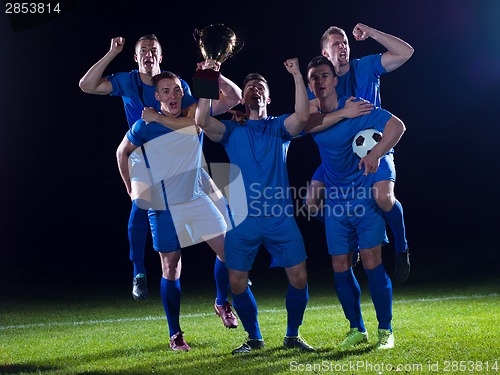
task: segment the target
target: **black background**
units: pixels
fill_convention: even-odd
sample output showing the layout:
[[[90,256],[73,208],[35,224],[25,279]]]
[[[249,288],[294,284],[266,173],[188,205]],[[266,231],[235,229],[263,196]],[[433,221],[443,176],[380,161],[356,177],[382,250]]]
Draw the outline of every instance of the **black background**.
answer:
[[[401,38],[414,46],[415,54],[404,66],[382,78],[382,106],[403,120],[408,130],[396,149],[397,180],[396,193],[404,208],[413,269],[410,282],[424,282],[437,279],[460,280],[498,275],[499,248],[498,233],[498,199],[500,181],[497,163],[500,134],[497,117],[500,93],[500,44],[497,33],[500,5],[496,0],[405,2],[396,0],[341,2],[313,1],[304,2],[234,2],[186,3],[130,1],[61,1],[62,13],[52,18],[0,15],[0,41],[1,121],[0,125],[1,175],[0,276],[9,283],[54,281],[63,284],[82,281],[130,282],[132,268],[128,258],[127,224],[130,204],[116,166],[115,151],[127,129],[121,98],[84,94],[78,87],[79,78],[107,51],[112,37],[123,36],[126,40],[124,51],[112,62],[105,74],[135,69],[133,45],[142,34],[155,33],[163,46],[163,68],[176,72],[190,84],[200,54],[191,35],[194,29],[221,22],[233,29],[246,44],[239,54],[224,64],[221,71],[239,85],[248,72],[258,72],[267,77],[271,88],[270,115],[293,112],[293,81],[281,63],[287,58],[298,57],[304,74],[307,62],[319,53],[319,37],[331,24],[344,28],[350,38],[352,58],[386,50],[373,40],[355,42],[350,32],[358,21]],[[316,146],[309,136],[291,143],[288,159],[291,184],[297,187],[305,186],[319,162]],[[310,277],[332,274],[322,224],[298,218],[309,255]],[[204,244],[185,251],[184,276],[193,280],[210,278],[213,255]],[[205,155],[209,162],[225,160],[224,149],[206,140]],[[148,272],[159,274],[159,260],[148,242],[147,257]],[[260,253],[253,276],[258,280],[258,271],[266,272],[268,257]],[[392,247],[384,251],[390,273]]]

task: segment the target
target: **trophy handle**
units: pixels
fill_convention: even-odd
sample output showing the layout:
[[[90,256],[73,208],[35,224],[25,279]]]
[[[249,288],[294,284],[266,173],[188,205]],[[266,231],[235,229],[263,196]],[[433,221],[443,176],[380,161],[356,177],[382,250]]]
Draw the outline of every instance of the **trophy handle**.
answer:
[[[197,29],[195,29],[192,34],[195,41],[196,41],[197,45],[200,45],[201,32]]]
[[[244,45],[244,41],[242,40],[237,40],[234,47],[233,48],[230,54],[231,57],[235,55],[237,53],[242,49]]]

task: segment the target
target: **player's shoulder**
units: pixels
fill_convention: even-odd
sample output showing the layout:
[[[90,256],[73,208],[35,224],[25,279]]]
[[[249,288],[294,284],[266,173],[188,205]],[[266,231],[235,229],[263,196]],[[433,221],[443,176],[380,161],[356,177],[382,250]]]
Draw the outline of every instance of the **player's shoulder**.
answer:
[[[125,72],[123,71],[114,73],[106,77],[109,80],[130,80],[137,79],[139,73],[138,70],[133,70],[129,72]]]
[[[360,58],[350,59],[350,63],[352,67],[360,67],[369,65],[373,65],[380,62],[381,60],[382,55],[383,54],[379,53],[378,54],[374,54],[366,55]]]
[[[132,125],[131,130],[136,132],[139,131],[147,125],[147,124],[144,120],[140,118]]]
[[[282,123],[291,115],[290,113],[286,113],[278,116],[268,116],[267,118],[263,119],[266,122],[277,122]]]

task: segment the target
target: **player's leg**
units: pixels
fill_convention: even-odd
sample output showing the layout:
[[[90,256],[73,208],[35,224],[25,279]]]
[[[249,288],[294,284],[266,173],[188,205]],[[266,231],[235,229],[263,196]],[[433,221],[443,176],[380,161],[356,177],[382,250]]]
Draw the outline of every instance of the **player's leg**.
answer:
[[[141,300],[148,298],[148,292],[145,266],[144,261],[145,245],[149,229],[148,216],[148,211],[137,206],[135,199],[132,204],[128,225],[128,235],[130,247],[129,257],[133,264],[133,287],[132,294],[134,299]]]
[[[394,235],[395,263],[395,276],[401,282],[407,281],[410,271],[409,251],[406,236],[406,232],[403,212],[403,208],[400,202],[396,199],[394,191],[396,178],[396,172],[393,155],[391,154],[383,157],[380,161],[380,165],[374,177],[374,193],[377,204],[382,210],[384,218]]]
[[[281,267],[285,269],[289,283],[286,296],[287,322],[287,330],[284,339],[284,348],[297,348],[304,351],[314,351],[313,347],[299,336],[299,328],[302,323],[306,307],[309,300],[306,265],[306,253],[303,239],[294,217],[290,216],[284,216],[282,217],[273,217],[259,218],[263,231],[263,242],[272,259],[271,264],[272,267]]]
[[[232,354],[238,354],[247,353],[255,349],[261,348],[265,346],[258,322],[258,309],[257,304],[250,287],[248,285],[248,274],[253,264],[256,255],[261,244],[260,235],[260,229],[256,218],[252,217],[247,217],[242,223],[226,234],[225,249],[225,255],[226,265],[229,271],[229,276],[233,305],[244,328],[248,335],[248,340],[242,345],[232,351]]]
[[[365,205],[364,214],[357,219],[356,226],[359,242],[360,254],[365,272],[368,277],[368,283],[371,296],[375,309],[378,322],[379,322],[378,330],[379,340],[376,348],[390,348],[394,346],[394,338],[392,332],[391,322],[392,318],[392,283],[384,268],[382,261],[382,244],[385,238],[385,232],[386,224],[381,215],[380,210],[374,203]]]
[[[309,298],[306,266],[306,262],[303,261],[294,267],[285,268],[289,282],[286,296],[287,324],[287,331],[284,340],[284,348],[297,348],[303,351],[313,352],[314,348],[306,342],[303,338],[299,336],[299,328],[302,324],[305,311]]]
[[[215,252],[216,256],[214,267],[214,276],[216,288],[216,298],[214,302],[214,311],[221,319],[225,327],[230,328],[237,328],[238,321],[231,308],[231,304],[228,300],[228,296],[230,288],[228,271],[224,259],[224,250],[225,232],[227,228],[225,219],[212,201],[208,197],[204,196],[191,202],[187,215],[192,218],[189,225],[195,242],[199,242],[200,239],[205,241],[211,248]]]
[[[238,320],[231,308],[231,304],[228,300],[228,296],[230,288],[229,275],[224,258],[224,235],[221,235],[206,241],[214,251],[216,253],[216,257],[214,267],[214,276],[216,287],[216,298],[214,304],[215,313],[220,317],[225,327],[230,328],[238,328]]]
[[[341,255],[332,255],[332,266],[334,273],[334,280],[335,290],[344,312],[344,314],[350,325],[350,329],[343,341],[338,346],[339,349],[348,349],[353,347],[368,340],[368,334],[366,330],[362,316],[360,301],[361,293],[361,289],[351,266],[352,261],[348,253]]]
[[[183,333],[180,326],[180,319],[181,291],[180,278],[182,265],[181,258],[181,251],[179,250],[174,252],[160,253],[162,269],[162,277],[160,287],[160,293],[169,328],[170,336],[170,349],[175,350],[188,351],[190,348],[183,338]]]
[[[394,347],[394,339],[391,326],[392,316],[392,283],[384,268],[382,261],[381,245],[373,248],[360,250],[360,252],[363,263],[368,279],[369,288],[371,296],[375,309],[378,322],[378,328],[379,340],[377,347],[381,349],[388,349]]]
[[[237,354],[248,353],[254,349],[258,349],[265,346],[258,322],[258,309],[256,301],[250,288],[247,283],[248,279],[248,272],[229,269],[229,273],[231,286],[233,305],[245,330],[248,334],[248,340],[239,347],[233,350],[231,354]]]
[[[190,347],[184,340],[179,320],[181,300],[181,288],[180,279],[182,266],[180,246],[172,217],[169,211],[157,211],[149,210],[149,218],[154,248],[160,255],[162,271],[162,276],[160,286],[160,293],[170,332],[170,348],[174,350],[188,351]]]
[[[310,216],[324,222],[323,208],[324,204],[326,188],[325,183],[325,176],[324,165],[320,164],[314,173],[308,186],[305,199],[304,200]]]
[[[326,215],[326,234],[329,254],[331,255],[332,267],[334,274],[334,280],[335,290],[344,312],[344,314],[349,323],[350,328],[344,339],[338,346],[339,349],[348,349],[368,340],[368,334],[365,327],[362,315],[360,302],[361,290],[357,280],[352,269],[352,254],[358,250],[358,242],[356,232],[350,223],[347,215],[341,215],[342,212],[347,212],[342,202],[337,202],[334,211],[333,206],[329,207],[329,211],[339,213],[336,215]]]
[[[377,204],[382,210],[384,218],[391,229],[394,236],[395,262],[395,277],[401,282],[407,281],[410,271],[410,266],[408,244],[407,245],[406,235],[403,212],[403,208],[400,202],[395,198],[394,191],[394,181],[383,180],[375,183],[374,186],[375,196]]]
[[[401,253],[407,250],[406,232],[405,230],[403,210],[401,203],[396,198],[394,192],[395,182],[388,180],[383,180],[375,183],[374,185],[375,197],[377,204],[382,210],[385,219],[394,234],[395,243],[394,245],[396,253]]]
[[[323,211],[322,209],[323,207],[326,187],[323,181],[315,180],[313,179],[308,186],[305,199],[305,204],[310,216],[323,222],[324,222]]]

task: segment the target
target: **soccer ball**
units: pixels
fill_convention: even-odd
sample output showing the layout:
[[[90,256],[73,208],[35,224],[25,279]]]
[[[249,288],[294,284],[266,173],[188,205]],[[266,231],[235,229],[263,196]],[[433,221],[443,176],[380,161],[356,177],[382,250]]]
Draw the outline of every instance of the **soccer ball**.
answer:
[[[374,129],[366,129],[359,132],[354,138],[352,144],[353,151],[358,157],[362,158],[366,156],[381,139],[384,134]]]

